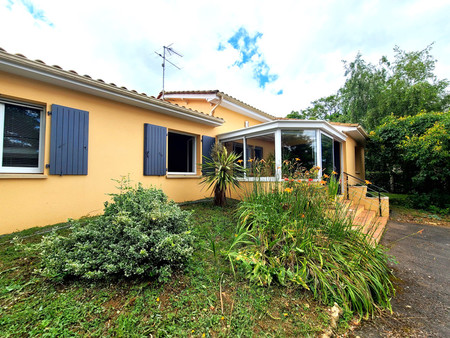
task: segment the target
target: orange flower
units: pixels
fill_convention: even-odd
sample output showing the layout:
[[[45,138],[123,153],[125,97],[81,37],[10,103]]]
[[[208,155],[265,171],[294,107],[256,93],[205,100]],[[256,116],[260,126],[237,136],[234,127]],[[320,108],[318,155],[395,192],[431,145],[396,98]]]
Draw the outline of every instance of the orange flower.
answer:
[[[250,159],[247,161],[252,162],[254,161],[254,159]]]
[[[305,214],[302,214],[301,217],[304,218],[305,218]]]
[[[289,179],[288,178],[284,178],[284,181],[289,181]]]
[[[291,188],[287,188],[286,187],[285,192],[290,193],[292,193],[293,189]]]
[[[263,158],[262,160],[261,158],[260,163],[265,163],[266,162]]]
[[[326,183],[326,181],[322,180],[321,179],[320,184],[325,185]]]
[[[336,171],[332,171],[332,175],[337,175],[338,173]]]
[[[239,163],[242,163],[243,161],[244,160],[240,159],[236,161]]]
[[[422,229],[418,231],[417,234],[422,234],[424,230],[425,229]]]
[[[365,180],[366,185],[368,185],[372,184],[369,180]]]
[[[300,158],[296,157],[298,158],[295,158],[296,161],[301,161]]]
[[[308,181],[310,181],[310,182],[314,180],[311,178],[309,178]]]
[[[325,174],[323,175],[325,178],[329,178],[329,175]]]

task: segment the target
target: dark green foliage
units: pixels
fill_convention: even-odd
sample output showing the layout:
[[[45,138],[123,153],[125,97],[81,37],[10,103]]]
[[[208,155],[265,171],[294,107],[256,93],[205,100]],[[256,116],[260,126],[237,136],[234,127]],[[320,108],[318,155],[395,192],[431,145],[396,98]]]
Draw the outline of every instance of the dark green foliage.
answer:
[[[381,125],[371,132],[371,137],[368,143],[366,160],[368,169],[368,179],[376,182],[392,192],[403,193],[416,193],[429,196],[423,196],[423,203],[419,203],[420,197],[413,198],[411,206],[423,208],[427,204],[426,200],[441,208],[447,208],[445,198],[440,198],[439,195],[445,195],[450,189],[448,178],[450,174],[450,111],[445,112],[422,112],[413,116],[407,116],[399,118],[392,115],[386,118]]]
[[[282,285],[296,285],[312,291],[314,297],[326,304],[336,302],[347,310],[366,316],[374,313],[378,306],[390,308],[390,298],[394,291],[390,280],[391,272],[387,265],[388,257],[381,246],[371,244],[370,237],[352,229],[352,223],[341,206],[329,201],[327,190],[321,186],[290,180],[278,185],[256,187],[251,194],[243,200],[238,209],[240,218],[235,240],[228,253],[232,265],[237,267],[253,282],[260,285],[267,285],[276,282]]]
[[[193,236],[190,231],[189,213],[180,209],[173,201],[168,201],[167,197],[160,189],[152,188],[146,189],[140,183],[135,187],[129,186],[127,181],[121,181],[120,194],[112,194],[112,203],[105,202],[104,215],[92,219],[85,224],[72,220],[72,232],[67,236],[62,236],[55,233],[49,236],[44,237],[40,245],[43,269],[43,273],[51,277],[62,278],[68,276],[76,276],[87,279],[100,279],[110,276],[123,276],[127,277],[145,275],[157,276],[161,279],[169,278],[174,268],[180,267],[192,254]]]
[[[450,215],[450,194],[446,193],[427,193],[423,194],[415,193],[408,195],[405,200],[404,205],[411,208],[427,210],[437,214]]]

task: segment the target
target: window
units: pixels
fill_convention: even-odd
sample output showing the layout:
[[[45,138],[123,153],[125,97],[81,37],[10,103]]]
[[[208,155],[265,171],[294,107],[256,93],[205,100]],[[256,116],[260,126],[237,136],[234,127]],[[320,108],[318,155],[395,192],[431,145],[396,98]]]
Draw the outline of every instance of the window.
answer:
[[[282,131],[282,161],[285,163],[294,163],[298,162],[304,170],[309,170],[315,166],[316,166],[316,130],[300,130],[298,131]],[[288,170],[282,174],[292,174],[290,167],[285,169],[283,166],[283,170]],[[297,170],[294,167],[292,170]]]
[[[45,118],[43,109],[39,107],[18,103],[13,103],[2,101],[0,104],[0,173],[43,173],[44,125]]]
[[[254,136],[246,138],[246,167],[248,170],[247,176],[272,177],[275,175],[275,135],[272,133],[264,135]]]
[[[191,135],[178,133],[174,132],[168,132],[168,172],[172,174],[186,173],[190,173],[194,174],[196,172],[195,168],[196,158],[196,137]]]
[[[275,134],[270,133],[261,135],[237,139],[223,142],[223,144],[228,151],[236,153],[239,156],[237,160],[239,163],[247,169],[245,177],[251,177],[255,176],[260,177],[275,177]]]
[[[333,161],[334,153],[334,144],[333,139],[322,133],[321,134],[321,140],[322,162],[322,173],[325,174],[331,175],[332,171],[336,170],[335,169]]]

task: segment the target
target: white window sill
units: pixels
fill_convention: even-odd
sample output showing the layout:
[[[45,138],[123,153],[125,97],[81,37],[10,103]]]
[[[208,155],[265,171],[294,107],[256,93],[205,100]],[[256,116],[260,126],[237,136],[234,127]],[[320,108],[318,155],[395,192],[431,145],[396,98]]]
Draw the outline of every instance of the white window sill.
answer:
[[[193,174],[167,174],[166,178],[170,179],[187,178],[192,178],[197,179],[202,177],[201,175]]]
[[[14,173],[12,174],[0,173],[0,179],[44,179],[48,178],[48,175],[42,174],[26,174]]]

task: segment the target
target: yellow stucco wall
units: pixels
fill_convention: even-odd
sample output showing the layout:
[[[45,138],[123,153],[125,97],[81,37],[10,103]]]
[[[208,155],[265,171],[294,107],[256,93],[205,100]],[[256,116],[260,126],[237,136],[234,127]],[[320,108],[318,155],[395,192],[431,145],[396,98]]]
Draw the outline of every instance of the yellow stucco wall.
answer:
[[[248,121],[250,126],[261,124],[262,122],[252,118],[244,116],[221,106],[219,106],[213,111],[213,116],[221,118],[225,120],[225,123],[221,126],[215,128],[216,135],[218,134],[227,132],[231,130],[235,130],[244,128],[244,122]],[[204,99],[190,99],[184,100],[171,98],[171,99],[166,100],[172,103],[195,110],[210,114],[211,110],[217,105],[212,104],[208,102]]]
[[[196,200],[210,196],[210,192],[200,186],[200,172],[197,168],[197,176],[176,177],[172,176],[143,176],[143,146],[144,124],[148,123],[167,127],[169,131],[179,131],[195,135],[197,142],[197,163],[201,163],[201,144],[200,139],[202,135],[212,136],[244,127],[244,122],[248,120],[250,127],[261,122],[219,106],[215,111],[214,116],[223,118],[225,122],[222,126],[214,127],[158,113],[79,92],[1,72],[0,73],[0,96],[24,102],[38,103],[48,112],[52,104],[56,104],[89,111],[88,175],[70,176],[49,175],[49,169],[45,168],[43,175],[29,174],[0,174],[0,234],[8,233],[32,227],[63,222],[70,218],[96,215],[102,213],[104,201],[109,199],[108,193],[117,192],[114,180],[128,174],[133,183],[141,182],[146,186],[152,185],[163,189],[168,196],[176,201]],[[344,157],[344,171],[355,174],[355,152],[356,142],[349,138],[343,145]],[[49,163],[51,116],[45,115],[46,120],[45,127],[44,165]],[[177,103],[208,114],[214,106],[204,101],[190,100],[187,104]],[[358,160],[365,160],[362,152]]]
[[[346,140],[343,145],[344,171],[351,175],[355,176],[363,180],[365,179],[364,153],[364,148],[356,143],[357,142],[348,136]],[[353,185],[358,182],[352,182]]]
[[[44,169],[44,175],[25,174],[15,175],[0,174],[0,234],[7,233],[35,226],[41,226],[65,221],[69,218],[79,218],[83,216],[98,214],[102,212],[104,201],[110,198],[105,194],[117,192],[113,180],[128,174],[133,182],[141,182],[146,186],[154,185],[163,189],[168,196],[176,201],[194,200],[210,196],[210,192],[201,188],[199,176],[192,178],[169,178],[143,175],[143,147],[144,123],[164,126],[171,130],[189,133],[197,136],[197,163],[201,163],[201,135],[215,136],[220,132],[228,131],[242,127],[248,118],[226,110],[219,112],[227,122],[221,127],[213,127],[158,113],[32,80],[0,72],[0,96],[14,98],[22,102],[40,103],[46,111],[50,110],[52,103],[83,110],[89,111],[88,176],[61,176],[49,175],[49,169]],[[49,164],[51,116],[46,115],[45,146],[45,164]]]

